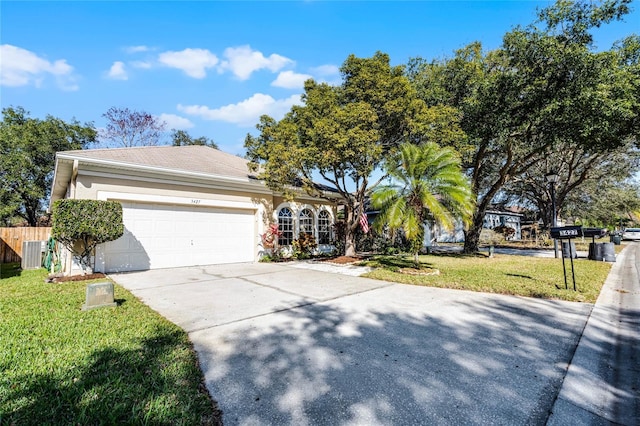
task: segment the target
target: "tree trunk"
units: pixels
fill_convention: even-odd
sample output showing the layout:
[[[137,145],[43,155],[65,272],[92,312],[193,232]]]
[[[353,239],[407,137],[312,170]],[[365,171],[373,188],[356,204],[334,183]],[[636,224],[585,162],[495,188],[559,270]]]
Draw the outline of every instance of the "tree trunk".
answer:
[[[345,236],[345,256],[356,256],[356,232],[357,226],[353,227],[354,218],[354,214],[353,209],[347,206],[346,210]]]
[[[464,254],[472,254],[477,252],[479,247],[479,241],[481,232],[483,228],[484,220],[484,216],[485,212],[478,209],[474,214],[472,223],[467,231],[465,231]]]
[[[348,225],[346,230],[345,247],[345,256],[354,256],[356,255],[355,232],[351,230],[349,226]]]

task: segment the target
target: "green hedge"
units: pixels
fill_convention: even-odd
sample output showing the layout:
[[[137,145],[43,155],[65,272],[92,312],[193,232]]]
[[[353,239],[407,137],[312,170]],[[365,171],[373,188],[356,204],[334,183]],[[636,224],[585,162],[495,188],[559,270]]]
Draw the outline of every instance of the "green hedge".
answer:
[[[69,249],[78,259],[84,268],[89,267],[91,256],[95,247],[99,244],[115,240],[124,234],[124,229],[121,203],[112,201],[64,199],[54,202],[52,212],[52,237]]]

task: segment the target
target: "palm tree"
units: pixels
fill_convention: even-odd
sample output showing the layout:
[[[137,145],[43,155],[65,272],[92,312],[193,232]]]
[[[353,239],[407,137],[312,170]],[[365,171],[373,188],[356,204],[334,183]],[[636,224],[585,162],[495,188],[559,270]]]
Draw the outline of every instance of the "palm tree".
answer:
[[[385,224],[392,230],[402,229],[410,242],[416,265],[419,269],[418,253],[422,246],[424,235],[424,225],[428,219],[432,219],[446,229],[451,229],[456,219],[460,219],[467,224],[473,212],[474,200],[468,179],[461,170],[459,154],[451,148],[446,147],[442,148],[434,143],[427,143],[419,146],[409,143],[405,143],[400,146],[398,153],[387,162],[386,168],[391,184],[378,187],[371,196],[372,206],[380,211],[375,225],[379,228]]]

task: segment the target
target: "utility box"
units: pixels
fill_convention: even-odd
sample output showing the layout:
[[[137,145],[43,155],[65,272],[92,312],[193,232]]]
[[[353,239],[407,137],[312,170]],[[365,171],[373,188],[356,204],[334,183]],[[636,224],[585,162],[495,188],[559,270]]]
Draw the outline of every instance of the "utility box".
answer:
[[[22,256],[21,267],[23,270],[32,269],[37,269],[42,267],[44,253],[46,252],[46,241],[24,241],[22,248]]]
[[[86,301],[82,308],[83,311],[106,307],[116,307],[118,303],[114,301],[114,286],[112,282],[100,282],[98,283],[88,284],[86,290]]]

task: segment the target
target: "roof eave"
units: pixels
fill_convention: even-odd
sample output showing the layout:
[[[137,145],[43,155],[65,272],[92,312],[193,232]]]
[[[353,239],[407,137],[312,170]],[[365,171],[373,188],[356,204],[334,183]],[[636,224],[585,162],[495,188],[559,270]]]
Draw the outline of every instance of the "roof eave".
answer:
[[[224,181],[253,186],[262,186],[261,181],[252,182],[247,173],[247,178],[236,177],[198,172],[193,172],[176,169],[172,169],[161,167],[135,164],[124,162],[109,160],[90,158],[62,153],[58,153],[57,158],[69,160],[78,160],[81,164],[85,164],[124,169],[128,170],[165,175],[198,178],[210,180],[212,179],[220,181]]]

